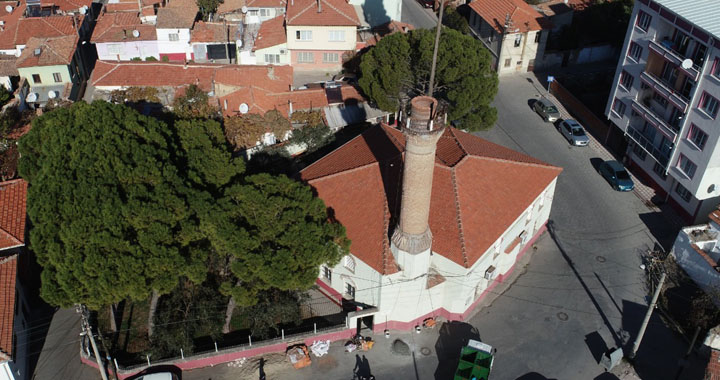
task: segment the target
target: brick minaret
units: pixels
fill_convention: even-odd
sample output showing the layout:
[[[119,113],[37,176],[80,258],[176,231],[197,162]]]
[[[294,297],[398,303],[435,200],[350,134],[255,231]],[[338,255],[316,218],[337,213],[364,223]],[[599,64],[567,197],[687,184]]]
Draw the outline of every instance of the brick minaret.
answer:
[[[392,236],[392,252],[398,264],[406,276],[413,277],[427,273],[429,266],[432,236],[428,223],[430,211],[430,204],[437,143],[444,130],[444,124],[437,114],[437,100],[427,96],[419,96],[411,100],[411,114],[402,130],[406,139],[403,174],[400,220]]]

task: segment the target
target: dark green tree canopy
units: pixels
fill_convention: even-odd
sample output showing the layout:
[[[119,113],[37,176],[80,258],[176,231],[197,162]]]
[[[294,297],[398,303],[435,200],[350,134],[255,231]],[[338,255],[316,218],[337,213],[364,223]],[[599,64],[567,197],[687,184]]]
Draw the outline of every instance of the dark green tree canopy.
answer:
[[[127,298],[146,299],[154,289],[164,293],[175,287],[179,277],[184,275],[200,282],[204,276],[204,256],[190,254],[179,241],[178,236],[186,235],[190,210],[184,195],[182,181],[171,157],[178,148],[173,145],[168,126],[154,119],[143,116],[127,107],[98,101],[91,104],[80,102],[68,108],[59,108],[34,120],[32,130],[20,140],[20,174],[31,183],[28,190],[28,211],[33,227],[30,233],[30,242],[43,268],[41,295],[51,304],[63,306],[81,302],[95,309]]]
[[[490,105],[497,92],[498,84],[497,76],[492,67],[491,55],[481,42],[472,37],[449,28],[444,28],[441,35],[438,55],[435,90],[434,96],[448,105],[449,119],[458,122],[462,128],[472,131],[491,128],[497,119],[496,110]],[[402,103],[407,103],[412,97],[424,94],[428,87],[435,33],[421,28],[405,34],[397,33],[384,38],[373,48],[363,55],[360,70],[359,84],[363,92],[380,108],[387,111],[397,111]]]

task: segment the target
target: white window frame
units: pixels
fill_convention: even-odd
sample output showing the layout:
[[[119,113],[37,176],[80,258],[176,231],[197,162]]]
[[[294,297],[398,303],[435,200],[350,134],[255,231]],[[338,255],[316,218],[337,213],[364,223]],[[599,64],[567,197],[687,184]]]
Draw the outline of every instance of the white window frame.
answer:
[[[355,272],[356,264],[355,260],[349,255],[346,255],[344,258],[343,263],[345,268],[354,273]]]
[[[517,33],[515,37],[514,46],[515,47],[520,47],[522,43],[522,35],[521,33]]]
[[[264,54],[264,59],[265,63],[273,64],[277,64],[280,63],[280,54]]]
[[[297,58],[297,62],[300,63],[314,63],[315,61],[313,52],[298,52]]]
[[[265,17],[270,16],[270,11],[269,9],[261,8],[259,10],[259,16],[261,17]]]
[[[348,298],[349,299],[355,299],[356,295],[357,289],[355,285],[352,281],[348,280],[345,280],[343,286],[343,292]]]
[[[296,40],[299,41],[312,41],[312,30],[297,30],[296,33]]]
[[[326,279],[329,282],[333,281],[332,280],[332,269],[329,267],[325,265],[323,265],[321,269],[321,272],[322,278]]]
[[[331,42],[344,42],[345,40],[345,31],[343,30],[330,30],[328,33],[328,41]]]
[[[324,53],[323,54],[323,63],[339,63],[339,54],[337,53],[330,53],[326,52]],[[334,58],[332,59],[327,59],[329,58]]]
[[[179,40],[179,33],[169,33],[168,36],[168,40],[174,42],[180,41]]]

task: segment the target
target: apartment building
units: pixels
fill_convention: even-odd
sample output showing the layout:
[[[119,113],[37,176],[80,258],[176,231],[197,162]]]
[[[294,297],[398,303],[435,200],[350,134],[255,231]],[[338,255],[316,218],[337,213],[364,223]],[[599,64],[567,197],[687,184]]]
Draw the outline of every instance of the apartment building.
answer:
[[[605,113],[611,122],[623,131],[629,143],[626,155],[626,164],[653,186],[658,194],[668,202],[691,224],[703,220],[720,202],[720,132],[717,115],[720,109],[720,25],[720,9],[715,0],[636,0]]]

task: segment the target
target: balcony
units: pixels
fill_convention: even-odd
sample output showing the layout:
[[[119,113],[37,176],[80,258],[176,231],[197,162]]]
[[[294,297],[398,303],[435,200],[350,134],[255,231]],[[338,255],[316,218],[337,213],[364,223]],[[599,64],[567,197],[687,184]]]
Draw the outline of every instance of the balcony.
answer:
[[[689,68],[682,68],[682,62],[689,57],[687,57],[673,49],[673,42],[668,39],[663,39],[658,42],[654,41],[649,41],[649,48],[656,53],[675,65],[681,70],[689,76],[692,80],[697,81],[700,74],[700,67],[694,64]]]
[[[670,102],[684,113],[688,113],[690,99],[689,99],[679,92],[674,89],[674,85],[647,71],[641,73],[641,80],[648,86],[664,97]]]
[[[643,148],[649,155],[659,163],[665,167],[667,167],[669,160],[669,154],[665,154],[649,140],[639,131],[631,126],[629,126],[626,132],[629,137],[637,144]]]
[[[679,129],[673,127],[666,122],[652,107],[633,100],[632,105],[632,109],[644,119],[656,127],[674,143],[676,142],[677,136]]]

